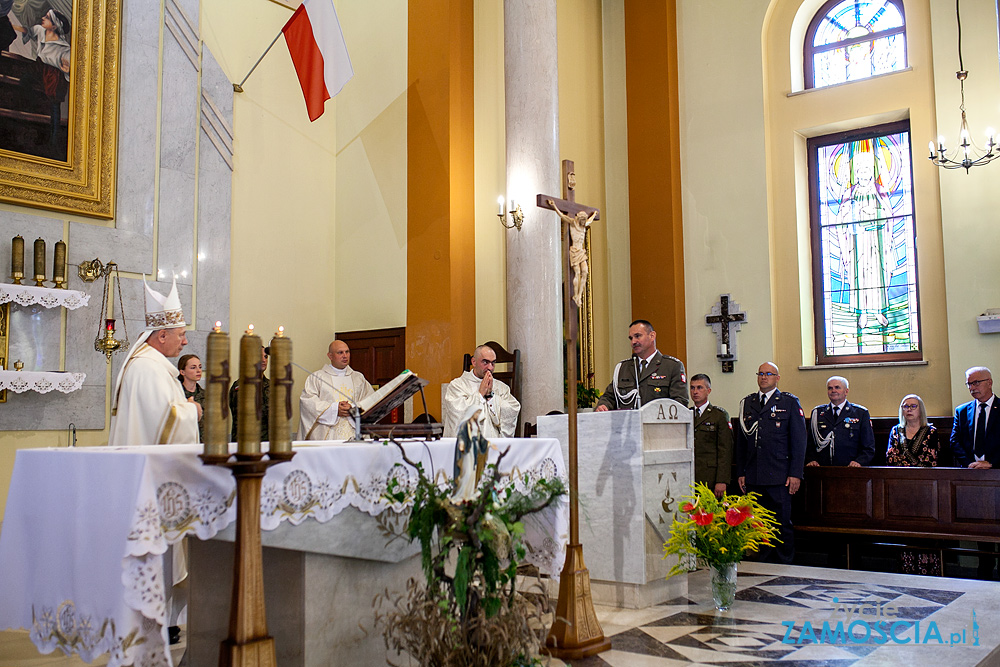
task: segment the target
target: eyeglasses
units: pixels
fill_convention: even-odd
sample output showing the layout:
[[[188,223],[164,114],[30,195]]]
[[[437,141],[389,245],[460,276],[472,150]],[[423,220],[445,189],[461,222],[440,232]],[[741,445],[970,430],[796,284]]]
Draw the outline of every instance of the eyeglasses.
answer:
[[[987,382],[991,382],[991,377],[986,379],[977,380],[971,381],[967,381],[966,384],[969,387],[977,387],[981,384]]]
[[[772,377],[777,375],[776,373],[768,372],[759,372],[758,371],[757,376],[762,377]]]
[[[904,410],[915,410],[919,409],[919,405],[913,404],[904,404],[900,407]]]

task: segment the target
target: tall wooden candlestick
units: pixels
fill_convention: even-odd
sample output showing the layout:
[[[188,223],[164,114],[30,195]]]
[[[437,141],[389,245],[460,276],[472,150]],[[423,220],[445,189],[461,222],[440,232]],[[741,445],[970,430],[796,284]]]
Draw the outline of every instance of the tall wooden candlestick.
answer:
[[[34,243],[34,278],[36,282],[36,286],[44,286],[46,276],[45,272],[46,258],[46,245],[44,239],[39,237]]]
[[[274,459],[291,458],[291,448],[292,391],[293,387],[292,370],[292,341],[284,335],[283,326],[279,328],[270,344],[270,358],[271,388],[269,400],[269,458]]]
[[[54,253],[53,278],[54,287],[58,289],[66,289],[66,255],[67,247],[64,241],[60,240],[55,244]]]
[[[229,457],[228,447],[230,431],[228,427],[228,390],[231,382],[230,373],[230,345],[228,333],[221,331],[221,322],[216,322],[216,325],[208,336],[207,345],[207,380],[203,419],[205,439],[203,458],[206,462],[226,461]]]
[[[262,416],[262,345],[260,337],[254,334],[252,323],[241,340],[240,351],[240,370],[238,394],[237,429],[237,458],[241,460],[257,460],[261,458],[260,439],[260,424]]]
[[[12,238],[11,267],[11,273],[12,283],[18,285],[22,284],[21,280],[24,276],[24,239],[19,235]]]

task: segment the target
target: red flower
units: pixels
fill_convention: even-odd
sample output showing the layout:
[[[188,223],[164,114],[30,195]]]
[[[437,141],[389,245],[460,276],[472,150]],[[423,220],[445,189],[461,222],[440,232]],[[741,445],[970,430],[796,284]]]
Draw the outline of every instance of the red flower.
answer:
[[[691,503],[687,502],[683,504],[682,503],[681,510],[686,513],[689,513],[693,511],[695,506]]]
[[[734,527],[739,525],[748,519],[752,515],[744,508],[731,508],[726,511],[725,518],[727,524]]]
[[[706,526],[712,523],[714,516],[712,513],[707,513],[701,510],[695,514],[691,517],[698,526]]]

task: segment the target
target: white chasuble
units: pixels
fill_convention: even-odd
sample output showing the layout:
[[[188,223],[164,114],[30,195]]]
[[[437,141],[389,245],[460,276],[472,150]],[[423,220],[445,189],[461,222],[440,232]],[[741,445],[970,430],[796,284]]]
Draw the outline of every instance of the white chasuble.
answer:
[[[449,383],[444,399],[443,412],[443,437],[456,437],[458,427],[462,417],[468,408],[478,405],[484,407],[480,415],[482,426],[482,433],[486,438],[513,437],[521,404],[511,394],[508,386],[501,381],[493,378],[493,395],[488,401],[479,393],[480,379],[471,371],[465,371],[463,375]]]
[[[197,405],[186,399],[179,379],[177,367],[161,353],[144,342],[136,350],[126,362],[121,373],[118,389],[114,397],[108,446],[127,446],[161,444],[195,444],[199,442]]]
[[[352,440],[355,434],[354,426],[350,418],[337,416],[340,401],[356,402],[375,392],[362,373],[353,370],[348,366],[343,369],[337,369],[327,363],[323,368],[307,376],[300,400],[300,427],[298,435],[300,440]]]

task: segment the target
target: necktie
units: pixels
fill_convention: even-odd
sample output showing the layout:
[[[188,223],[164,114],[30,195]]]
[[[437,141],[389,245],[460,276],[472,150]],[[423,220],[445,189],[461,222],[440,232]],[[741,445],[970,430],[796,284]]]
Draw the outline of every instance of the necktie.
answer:
[[[980,411],[977,419],[974,446],[974,454],[977,456],[984,456],[986,447],[986,413],[987,403],[980,403]]]
[[[766,395],[762,393],[760,395],[760,406],[762,409],[765,405],[766,401]]]
[[[835,421],[838,419],[841,411],[841,407],[834,407],[833,414],[834,412],[834,417]]]
[[[642,375],[645,371],[648,365],[648,361],[644,359],[640,363],[640,375]]]

